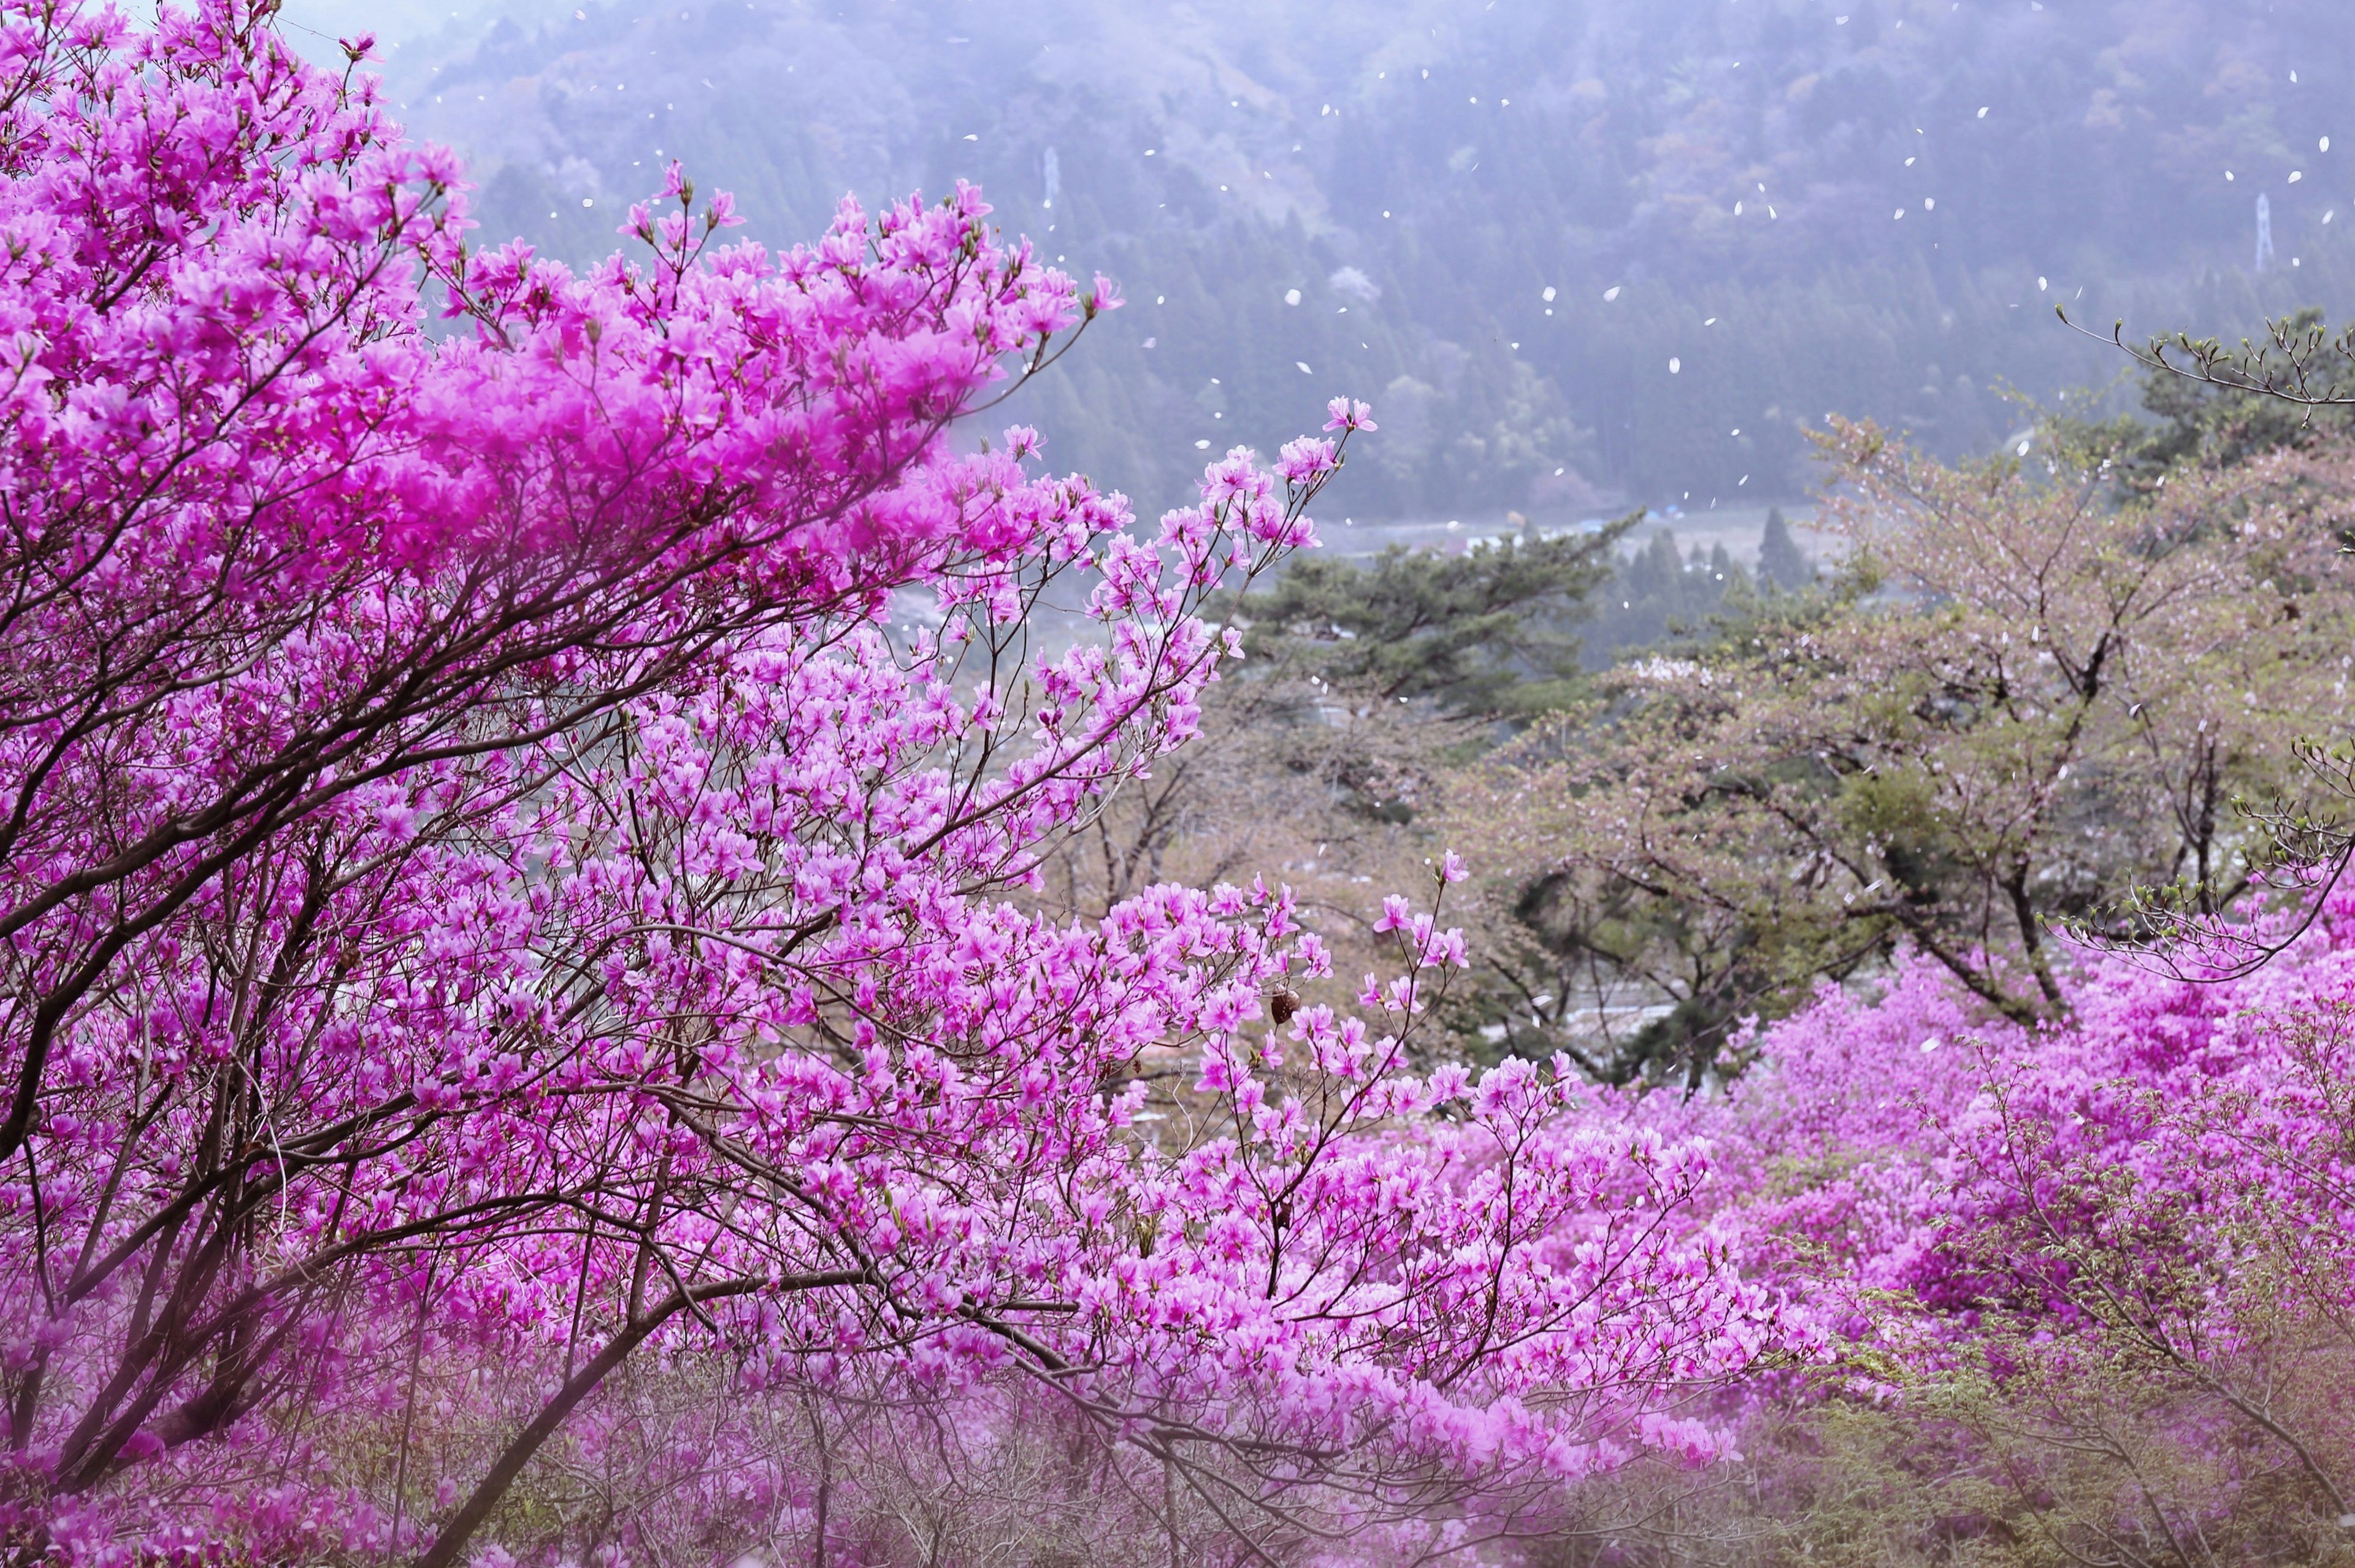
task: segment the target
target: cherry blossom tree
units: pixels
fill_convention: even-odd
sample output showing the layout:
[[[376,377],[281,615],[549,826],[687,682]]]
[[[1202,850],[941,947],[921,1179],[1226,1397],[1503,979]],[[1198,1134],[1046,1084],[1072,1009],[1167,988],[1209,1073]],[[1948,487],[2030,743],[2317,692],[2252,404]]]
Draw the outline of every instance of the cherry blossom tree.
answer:
[[[2349,713],[2341,648],[2355,621],[2347,562],[2332,537],[2350,494],[2342,459],[2285,452],[2213,473],[2184,472],[2147,496],[2120,495],[2102,458],[2030,475],[2008,463],[1947,468],[1869,426],[1835,420],[1822,442],[1838,485],[1825,517],[1846,548],[1846,581],[1830,600],[1770,603],[1681,656],[1631,659],[1601,681],[1608,700],[1541,727],[1488,761],[1454,808],[1476,864],[1513,867],[1498,891],[1525,941],[1489,944],[1518,1048],[1579,1050],[1597,1073],[1704,1079],[1746,1014],[1782,1008],[1819,975],[1845,978],[1883,964],[1899,944],[1934,957],[1987,1005],[2022,1023],[2066,1011],[2056,922],[2150,933],[2155,907],[2119,917],[2137,888],[2169,887],[2179,907],[2202,917],[2240,903],[2266,857],[2265,834],[2235,800],[2270,805],[2289,821],[2309,820],[2332,793],[2296,746],[2300,734],[2336,734]],[[1626,1000],[1671,1006],[1671,1016],[1617,1035],[1581,1017],[1596,1003],[1629,1013]]]

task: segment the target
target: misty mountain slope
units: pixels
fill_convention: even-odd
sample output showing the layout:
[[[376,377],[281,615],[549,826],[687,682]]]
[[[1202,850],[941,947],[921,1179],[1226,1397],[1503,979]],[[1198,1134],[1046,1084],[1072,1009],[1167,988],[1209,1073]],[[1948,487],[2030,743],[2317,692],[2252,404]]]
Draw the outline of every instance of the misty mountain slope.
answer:
[[[469,155],[484,227],[579,261],[612,249],[620,214],[673,156],[738,196],[750,237],[782,244],[817,233],[847,189],[871,201],[973,178],[1050,260],[1118,277],[1132,303],[1010,411],[1049,432],[1052,454],[1157,505],[1178,498],[1204,443],[1280,441],[1338,389],[1373,398],[1390,417],[1346,489],[1346,506],[1371,515],[1585,511],[1624,500],[1687,505],[1795,495],[1809,478],[1804,427],[1834,408],[1903,425],[1945,453],[1986,449],[2021,421],[2006,386],[2040,394],[2116,377],[2118,357],[2051,319],[2060,299],[2102,325],[2244,332],[2264,313],[2314,303],[2341,314],[2355,264],[2341,238],[2355,217],[2355,119],[2327,153],[2355,60],[2355,9],[2307,0],[2235,4],[1824,0],[1603,0],[1555,5],[1401,0],[1348,5],[900,0],[899,4],[515,5],[450,19],[428,6],[387,11],[386,80],[414,128]],[[2268,197],[2276,257],[2254,272],[2254,200]]]

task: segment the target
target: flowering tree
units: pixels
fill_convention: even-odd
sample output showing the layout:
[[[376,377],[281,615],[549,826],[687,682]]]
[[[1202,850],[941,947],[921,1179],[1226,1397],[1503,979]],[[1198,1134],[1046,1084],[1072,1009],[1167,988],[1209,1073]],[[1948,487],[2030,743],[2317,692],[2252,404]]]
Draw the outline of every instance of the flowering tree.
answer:
[[[1114,304],[991,236],[978,196],[843,214],[822,243],[783,255],[718,244],[726,199],[699,207],[681,173],[624,227],[649,252],[579,277],[517,245],[469,251],[453,165],[399,139],[368,83],[304,68],[250,0],[214,0],[142,32],[113,14],[25,2],[2,9],[9,517],[0,558],[0,1052],[12,1098],[0,1135],[0,1268],[11,1309],[0,1365],[10,1448],[0,1520],[27,1551],[338,1550],[457,1562],[538,1454],[635,1357],[700,1358],[743,1392],[848,1370],[930,1389],[1017,1374],[1221,1511],[1336,1531],[1551,1485],[1647,1447],[1704,1453],[1689,1400],[1782,1339],[1784,1307],[1681,1221],[1710,1162],[1539,1071],[1404,1075],[1415,1020],[1465,953],[1431,912],[1391,906],[1399,973],[1363,987],[1372,1028],[1316,1008],[1253,1040],[1264,996],[1326,961],[1282,889],[1146,887],[1094,920],[1055,923],[1012,903],[1059,836],[1191,734],[1198,695],[1238,644],[1196,611],[1315,539],[1305,509],[1369,419],[1348,400],[1268,469],[1238,449],[1147,536],[1117,494],[1032,472],[1036,436],[958,456],[942,435]],[[1178,1141],[1140,1131],[1141,1061],[1199,1059],[1200,1123]],[[1098,632],[1052,661],[1024,657],[1030,610],[1075,582]],[[515,1367],[484,1441],[437,1450],[451,1396]],[[429,289],[461,331],[423,331]]]
[[[2323,794],[2292,745],[2297,734],[2344,722],[2347,672],[2337,657],[2355,611],[2331,529],[2348,490],[2339,462],[2286,453],[2214,473],[2186,472],[2145,497],[2119,494],[2104,462],[2029,477],[2011,467],[1947,469],[1870,428],[1836,421],[1824,443],[1843,487],[1827,512],[1849,551],[1853,594],[1829,603],[1774,606],[1694,655],[1631,661],[1607,680],[1608,709],[1540,729],[1488,769],[1458,814],[1488,828],[1481,858],[1529,869],[1512,887],[1534,960],[1503,977],[1522,994],[1510,1020],[1521,1045],[1585,1045],[1599,1072],[1681,1070],[1696,1084],[1743,1016],[1818,975],[1849,976],[1902,944],[1934,958],[1987,1005],[2020,1023],[2056,1014],[2067,1005],[2049,928],[2059,919],[2104,919],[2137,886],[2178,884],[2187,908],[2214,912],[2244,893],[2261,834],[2232,807],[2238,795],[2280,799],[2293,816]],[[1575,1029],[1582,1004],[1617,993],[1678,1008],[1646,1037],[1598,1042]]]

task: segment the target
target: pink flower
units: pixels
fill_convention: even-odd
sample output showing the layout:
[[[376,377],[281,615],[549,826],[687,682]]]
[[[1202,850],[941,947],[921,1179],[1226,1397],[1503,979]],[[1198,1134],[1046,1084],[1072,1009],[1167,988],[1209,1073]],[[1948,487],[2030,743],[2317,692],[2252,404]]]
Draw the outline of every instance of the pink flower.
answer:
[[[1302,437],[1286,443],[1281,450],[1277,472],[1288,484],[1301,485],[1330,472],[1338,464],[1333,443],[1327,439]]]
[[[1208,1440],[1341,1456],[1348,1484],[1412,1470],[1474,1524],[1484,1486],[1638,1442],[1699,1451],[1680,1414],[1783,1339],[1755,1288],[1688,1215],[1711,1167],[1698,1137],[1629,1135],[1640,1107],[1579,1097],[1533,1066],[1412,1079],[1465,943],[1394,895],[1381,908],[1401,974],[1368,976],[1359,1017],[1296,1013],[1309,1046],[1254,1074],[1286,975],[1331,964],[1282,887],[1150,885],[1089,919],[1037,912],[1045,853],[1188,741],[1232,643],[1204,618],[1223,592],[1315,540],[1304,507],[1338,466],[1344,441],[1293,441],[1272,468],[1239,446],[1206,468],[1201,503],[1142,533],[1119,494],[1031,471],[1034,431],[978,452],[943,434],[1119,293],[1100,277],[1090,293],[988,229],[979,193],[840,210],[824,236],[781,252],[715,240],[737,217],[674,165],[628,219],[633,251],[577,272],[516,243],[471,248],[457,162],[400,141],[368,80],[313,70],[246,4],[206,0],[144,30],[114,12],[15,5],[0,137],[16,155],[0,219],[37,261],[0,276],[11,523],[0,549],[16,611],[0,630],[0,782],[16,805],[0,895],[20,955],[0,1045],[34,1093],[0,1135],[0,1362],[19,1371],[15,1531],[90,1563],[417,1554],[517,1435],[553,1424],[581,1475],[626,1473],[655,1500],[613,1535],[651,1560],[807,1521],[800,1399],[855,1398],[886,1440],[948,1401],[976,1453],[1039,1413],[1028,1394],[1083,1366],[1091,1429],[1143,1444],[1173,1421]],[[1051,659],[1009,652],[1045,581],[1084,578],[1091,634]],[[573,1395],[616,1367],[711,1393],[693,1405]],[[90,1272],[63,1306],[24,1172]],[[448,1533],[434,1549],[496,1568],[568,1548]],[[147,1412],[236,1413],[166,1449]],[[147,1300],[187,1303],[169,1358],[152,1358]],[[1339,400],[1332,430],[1372,430],[1365,405]]]

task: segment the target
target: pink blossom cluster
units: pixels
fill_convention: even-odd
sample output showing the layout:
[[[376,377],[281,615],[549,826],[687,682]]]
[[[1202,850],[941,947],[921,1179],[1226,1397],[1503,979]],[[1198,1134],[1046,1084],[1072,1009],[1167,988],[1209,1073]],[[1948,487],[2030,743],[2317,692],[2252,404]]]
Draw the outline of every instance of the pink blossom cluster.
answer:
[[[735,1396],[853,1377],[940,1392],[1024,1378],[1093,1429],[1248,1507],[1320,1487],[1367,1524],[1560,1484],[1650,1448],[1705,1457],[1722,1439],[1697,1402],[1796,1331],[1788,1303],[1685,1214],[1715,1179],[1711,1152],[1546,1069],[1406,1071],[1417,1015],[1467,955],[1435,911],[1397,906],[1398,974],[1367,980],[1369,1024],[1314,1008],[1268,1030],[1263,997],[1325,961],[1283,888],[1155,886],[1095,921],[1051,922],[1015,903],[1054,837],[1187,739],[1235,635],[1202,618],[1209,598],[1316,540],[1306,508],[1371,417],[1348,400],[1269,469],[1240,448],[1209,466],[1199,502],[1140,530],[1120,495],[1034,471],[1035,434],[961,454],[945,434],[1116,303],[996,238],[977,194],[842,214],[822,241],[782,254],[718,241],[731,215],[677,172],[624,229],[650,255],[576,275],[517,245],[470,250],[456,165],[400,138],[369,84],[303,66],[256,0],[211,0],[141,29],[113,11],[17,0],[0,5],[7,518],[0,547],[0,1531],[69,1561],[412,1553],[430,1568],[462,1560],[549,1445],[596,1445],[629,1377],[724,1375]],[[1142,1063],[1191,1061],[1213,1121],[1181,1148],[1141,1131]],[[1073,585],[1095,632],[1053,659],[1025,656],[1030,612]],[[456,330],[425,330],[431,293]]]
[[[1689,1212],[1731,1246],[1750,1280],[1785,1283],[1810,1303],[1817,1360],[1934,1377],[1959,1366],[2005,1372],[2027,1344],[2063,1367],[2122,1353],[2148,1360],[2231,1403],[2253,1347],[2279,1340],[2293,1322],[2343,1322],[2355,1299],[2355,899],[2341,891],[2268,964],[2228,963],[2188,975],[2158,956],[2078,953],[2063,974],[2069,1013],[2032,1029],[1987,1015],[1928,959],[1907,956],[1877,997],[1825,987],[1811,1006],[1749,1039],[1762,1063],[1721,1095],[1644,1108],[1664,1135],[1706,1141],[1722,1178]],[[1863,1373],[1850,1392],[1873,1399],[1893,1392]]]
[[[1476,1547],[1642,1453],[1701,1465],[1730,1453],[1751,1373],[1870,1349],[1934,1371],[2000,1331],[2051,1344],[2137,1333],[2195,1368],[2252,1336],[2252,1237],[2292,1238],[2318,1311],[2350,1307],[2355,909],[2337,906],[2270,967],[2206,985],[2081,955],[2059,1025],[1992,1023],[1913,962],[1873,1000],[1832,990],[1757,1039],[1761,1068],[1721,1093],[1646,1099],[1580,1084],[1566,1062],[1414,1068],[1431,1014],[1471,957],[1443,908],[1461,863],[1381,906],[1391,971],[1364,976],[1355,1011],[1270,1003],[1330,963],[1284,886],[1151,887],[1095,920],[1048,920],[1019,901],[1059,837],[1188,741],[1239,632],[1205,618],[1217,595],[1316,542],[1308,507],[1373,419],[1348,400],[1269,466],[1240,448],[1208,466],[1199,502],[1141,528],[1122,496],[1040,470],[1031,431],[974,452],[948,438],[1119,302],[996,236],[977,193],[842,213],[821,241],[781,254],[720,240],[732,214],[678,171],[623,227],[643,255],[576,274],[517,245],[472,249],[455,162],[400,138],[367,78],[322,75],[285,48],[260,0],[212,0],[141,28],[112,10],[4,0],[0,99],[0,1524],[15,1552],[83,1563],[342,1555],[500,1562],[499,1510],[544,1455],[645,1454],[719,1539],[805,1526],[817,1502],[773,1433],[798,1390],[947,1403],[977,1445],[1046,1409],[1249,1529],[1315,1514],[1328,1539]],[[1183,1075],[1196,1118],[1181,1137],[1141,1119],[1148,1075]],[[1034,610],[1082,603],[1092,631],[1052,658],[1028,652]],[[643,1418],[634,1388],[719,1389],[707,1415]]]

